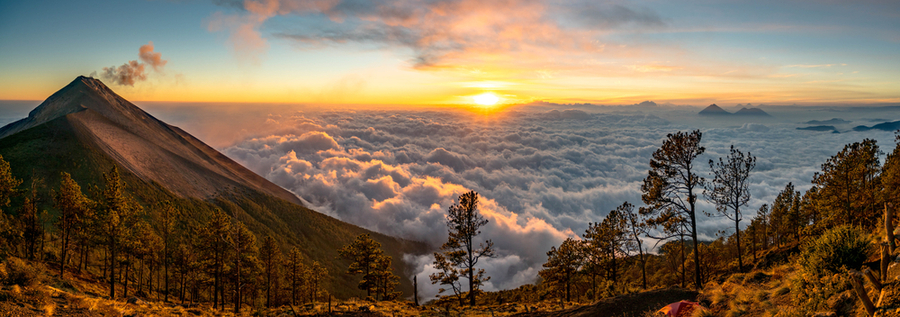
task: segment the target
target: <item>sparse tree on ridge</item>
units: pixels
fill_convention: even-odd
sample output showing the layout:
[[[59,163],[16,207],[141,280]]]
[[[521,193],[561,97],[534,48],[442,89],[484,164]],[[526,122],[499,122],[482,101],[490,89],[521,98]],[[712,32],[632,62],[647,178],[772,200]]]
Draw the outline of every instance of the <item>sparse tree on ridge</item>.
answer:
[[[756,158],[749,153],[745,154],[737,149],[732,145],[730,149],[730,153],[725,160],[719,158],[718,162],[711,159],[709,163],[713,178],[707,185],[705,193],[708,200],[716,205],[717,212],[735,222],[735,229],[737,248],[739,271],[743,272],[743,262],[740,239],[740,223],[742,216],[740,208],[748,203],[750,198],[749,183],[749,176],[756,164]]]
[[[700,145],[702,134],[698,129],[690,133],[680,132],[669,134],[661,147],[653,153],[647,178],[645,178],[641,188],[643,193],[641,200],[651,208],[645,209],[652,218],[648,219],[648,223],[653,225],[676,219],[691,237],[696,250],[698,244],[696,228],[697,214],[696,209],[697,195],[696,191],[703,187],[705,179],[697,175],[693,163],[694,159],[704,152],[705,148]],[[699,252],[694,252],[695,286],[696,290],[702,288],[700,272],[700,257]]]
[[[70,242],[73,236],[77,234],[72,232],[83,229],[82,221],[86,210],[91,207],[92,202],[82,194],[81,187],[71,177],[68,173],[63,172],[61,175],[61,182],[59,192],[54,195],[54,200],[55,206],[60,214],[56,223],[60,237],[60,266],[59,279],[63,278]]]
[[[820,189],[822,204],[826,212],[825,226],[837,226],[843,224],[871,227],[877,223],[880,214],[876,212],[876,185],[880,185],[881,181],[878,176],[880,166],[878,157],[880,152],[875,140],[866,139],[861,142],[857,142],[847,145],[839,152],[822,164],[822,171],[815,174],[812,182]]]
[[[216,210],[209,221],[204,226],[196,227],[195,234],[198,238],[194,240],[196,250],[203,254],[204,262],[204,267],[207,274],[213,278],[213,309],[219,309],[220,301],[223,307],[225,299],[224,292],[224,274],[225,258],[228,252],[228,239],[230,238],[231,222],[227,214],[220,210]]]
[[[272,292],[273,284],[278,278],[278,264],[281,259],[281,250],[272,236],[266,236],[260,249],[260,256],[265,274],[266,303],[266,307],[272,307]],[[275,288],[277,298],[277,292],[278,288]]]
[[[799,209],[800,203],[800,192],[795,190],[792,183],[788,183],[782,191],[777,196],[771,207],[770,213],[768,216],[770,225],[775,242],[780,246],[784,244],[790,237],[798,234],[800,225],[800,213]]]
[[[362,280],[359,281],[358,288],[367,292],[367,296],[372,296],[372,291],[377,288],[377,274],[379,269],[378,264],[379,259],[384,256],[380,243],[374,240],[367,234],[362,234],[355,239],[351,244],[345,246],[338,251],[341,256],[351,261],[346,273],[352,275],[363,274]]]
[[[585,274],[589,275],[591,280],[591,288],[593,299],[597,300],[598,295],[596,278],[606,261],[606,254],[604,251],[603,241],[601,234],[600,223],[589,223],[585,232],[582,236],[584,240],[581,240],[582,248],[581,256],[583,257],[582,270]],[[556,251],[552,249],[550,251]]]
[[[306,280],[308,291],[312,303],[315,305],[316,299],[321,291],[321,287],[329,275],[328,270],[317,261],[314,261],[308,268],[306,272],[307,277]],[[381,259],[387,258],[389,262],[390,256],[383,256],[377,261],[384,261]],[[383,272],[383,267],[379,266],[379,267]],[[390,269],[388,265],[387,269]]]
[[[290,304],[295,305],[299,303],[300,295],[302,292],[302,287],[306,268],[302,261],[302,256],[299,250],[295,247],[290,250],[284,263],[285,273],[291,294]]]
[[[2,155],[0,155],[0,235],[7,244],[2,247],[14,248],[15,241],[21,238],[21,232],[14,223],[13,218],[6,213],[4,208],[8,206],[10,202],[10,198],[16,194],[18,186],[22,183],[22,180],[15,178],[11,173],[10,166],[8,162],[3,159]]]
[[[175,226],[180,216],[180,211],[171,203],[167,201],[163,203],[158,209],[156,224],[159,226],[160,237],[163,245],[161,257],[161,261],[163,266],[164,301],[168,303],[169,291],[169,276],[170,256],[173,251],[172,242],[175,232]]]
[[[21,208],[19,217],[21,218],[24,225],[23,233],[26,244],[26,255],[28,259],[33,260],[40,255],[38,248],[38,239],[42,239],[44,233],[42,213],[38,209],[38,201],[40,198],[38,194],[39,189],[43,188],[43,178],[32,177],[28,198],[26,197]]]
[[[476,306],[476,294],[480,286],[491,278],[485,275],[484,269],[476,270],[476,266],[481,257],[494,257],[493,242],[489,240],[476,245],[475,237],[481,232],[480,228],[489,222],[478,211],[478,193],[471,191],[459,196],[459,202],[449,207],[447,222],[449,236],[448,241],[441,246],[441,252],[436,252],[434,266],[440,271],[430,276],[432,284],[438,283],[447,284],[457,282],[459,277],[467,278],[469,289],[468,295],[470,306]]]
[[[109,272],[110,298],[115,298],[116,270],[116,264],[118,261],[118,254],[121,249],[123,240],[127,235],[129,230],[135,223],[141,210],[141,206],[125,195],[125,185],[120,178],[117,168],[114,166],[110,172],[104,175],[105,181],[105,188],[102,193],[98,217],[98,222],[100,231],[104,236],[108,254],[110,267]]]
[[[626,221],[626,230],[632,241],[632,243],[627,244],[630,246],[629,250],[633,252],[633,251],[637,250],[639,254],[639,259],[641,267],[642,277],[642,288],[646,290],[647,286],[646,265],[646,260],[643,248],[643,241],[640,239],[648,234],[648,229],[640,215],[640,210],[636,211],[633,205],[625,201],[622,206],[622,207],[625,212],[624,214]]]
[[[893,204],[896,208],[900,207],[900,130],[895,132],[895,137],[896,145],[892,152],[887,154],[884,164],[881,170],[881,185],[883,189],[881,193],[882,195],[881,200]]]
[[[572,281],[583,265],[583,260],[582,247],[580,243],[571,238],[568,238],[561,243],[560,248],[553,247],[547,252],[548,258],[547,262],[541,266],[545,267],[538,273],[544,280],[558,285],[561,284],[564,291],[566,302],[571,301],[570,290]]]

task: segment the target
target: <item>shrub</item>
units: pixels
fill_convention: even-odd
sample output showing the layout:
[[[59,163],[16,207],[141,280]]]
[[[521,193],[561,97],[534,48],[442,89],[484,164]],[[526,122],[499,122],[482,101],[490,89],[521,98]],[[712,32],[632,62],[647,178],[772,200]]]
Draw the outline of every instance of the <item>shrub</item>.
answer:
[[[43,283],[47,277],[41,266],[37,264],[27,262],[21,259],[12,257],[5,260],[6,277],[3,282],[5,285],[19,285],[25,287],[29,287]]]
[[[824,275],[842,272],[848,269],[857,269],[862,266],[871,248],[871,244],[866,234],[861,230],[855,227],[845,225],[828,230],[811,244],[806,246],[800,256],[800,264],[806,273],[819,277]]]

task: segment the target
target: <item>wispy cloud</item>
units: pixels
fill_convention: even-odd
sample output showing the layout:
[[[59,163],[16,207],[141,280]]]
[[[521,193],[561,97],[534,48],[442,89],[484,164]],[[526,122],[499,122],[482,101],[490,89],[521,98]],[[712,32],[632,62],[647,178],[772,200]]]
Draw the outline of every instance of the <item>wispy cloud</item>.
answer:
[[[788,65],[785,67],[792,68],[825,68],[839,66],[847,66],[847,64],[843,63],[839,63],[841,64],[802,64]]]
[[[405,48],[413,51],[409,61],[416,69],[440,69],[456,65],[453,61],[475,57],[486,58],[493,54],[517,54],[521,57],[528,57],[528,52],[551,50],[556,51],[603,52],[605,47],[601,35],[616,29],[655,29],[665,27],[666,23],[657,13],[645,8],[635,8],[620,4],[602,4],[592,1],[563,2],[534,0],[516,1],[445,0],[441,1],[409,0],[355,1],[346,0],[291,1],[266,0],[262,1],[245,1],[241,15],[215,14],[208,24],[209,31],[226,31],[230,33],[230,42],[234,50],[242,57],[260,56],[265,50],[265,40],[260,33],[260,28],[266,20],[278,15],[322,19],[314,26],[276,29],[272,32],[275,37],[293,40],[302,45],[311,46],[353,43]]]

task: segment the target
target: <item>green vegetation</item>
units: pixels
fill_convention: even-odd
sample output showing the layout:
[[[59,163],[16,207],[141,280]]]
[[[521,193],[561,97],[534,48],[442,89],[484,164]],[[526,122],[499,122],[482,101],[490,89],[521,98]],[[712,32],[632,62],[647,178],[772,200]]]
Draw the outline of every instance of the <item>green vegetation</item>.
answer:
[[[859,269],[868,257],[872,247],[869,237],[861,230],[852,226],[844,225],[829,230],[805,247],[800,254],[799,263],[805,273],[817,276],[827,275],[845,271],[849,269]]]

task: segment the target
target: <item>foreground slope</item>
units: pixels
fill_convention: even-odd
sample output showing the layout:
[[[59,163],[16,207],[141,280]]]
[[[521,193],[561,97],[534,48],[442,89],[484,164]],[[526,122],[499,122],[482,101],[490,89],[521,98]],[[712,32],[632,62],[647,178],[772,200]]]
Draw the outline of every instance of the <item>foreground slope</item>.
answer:
[[[0,154],[9,162],[16,177],[24,180],[23,187],[30,186],[35,178],[46,188],[35,192],[44,193],[45,208],[52,210],[47,192],[58,187],[60,172],[69,172],[90,196],[90,188],[102,187],[102,175],[117,165],[131,194],[152,214],[155,206],[165,201],[174,202],[183,209],[186,227],[202,226],[208,220],[214,210],[219,209],[237,217],[261,239],[269,234],[275,237],[285,251],[296,245],[309,261],[318,261],[327,267],[332,278],[331,289],[334,295],[344,297],[362,295],[356,288],[356,278],[343,274],[348,263],[337,259],[337,249],[351,242],[358,234],[369,233],[382,244],[387,254],[393,256],[397,275],[407,276],[401,260],[403,253],[422,253],[427,248],[423,244],[382,235],[338,220],[303,207],[298,197],[248,170],[180,129],[158,120],[116,94],[98,80],[79,76],[75,81],[51,96],[25,118],[0,129]],[[403,278],[400,286],[406,295],[412,292],[411,282]]]

